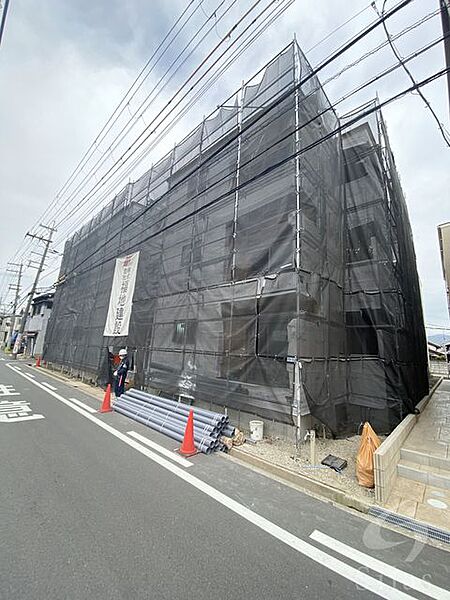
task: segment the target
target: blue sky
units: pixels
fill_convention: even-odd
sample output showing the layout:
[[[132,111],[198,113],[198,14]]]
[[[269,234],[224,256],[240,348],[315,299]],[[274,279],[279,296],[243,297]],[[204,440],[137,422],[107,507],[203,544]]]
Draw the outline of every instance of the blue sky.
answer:
[[[187,3],[180,0],[79,1],[43,0],[37,4],[24,0],[15,0],[11,5],[0,57],[0,205],[5,218],[0,221],[0,268],[13,255],[27,231],[35,222],[69,175],[138,72]],[[427,109],[417,95],[411,95],[385,109],[385,118],[410,213],[422,286],[426,322],[449,326],[436,229],[437,224],[450,220],[450,151],[445,145]],[[291,40],[294,33],[313,66],[317,64],[344,41],[376,17],[370,3],[363,0],[297,0],[273,27],[266,32],[233,66],[151,155],[136,173],[136,177],[186,133],[206,114]],[[385,48],[325,87],[332,101],[394,61],[390,48]],[[167,86],[167,95],[224,34],[239,13],[253,2],[241,0],[189,60],[179,78]],[[398,41],[398,48],[404,56],[440,35],[440,19],[434,17]],[[341,107],[341,113],[379,93],[380,100],[410,84],[405,74],[398,72]],[[439,2],[416,0],[388,24],[393,34],[437,8]],[[444,79],[423,89],[442,121],[449,127],[449,110]],[[445,66],[442,48],[437,47],[423,58],[413,61],[410,66],[418,80]],[[384,40],[384,32],[378,31],[321,75],[322,81]],[[179,38],[179,47],[188,40],[199,24],[220,4],[218,0],[203,0],[192,21]],[[172,51],[160,64],[142,91],[144,96],[175,55]],[[328,39],[308,52],[330,32],[361,10],[360,15]],[[135,133],[145,126],[141,122]]]

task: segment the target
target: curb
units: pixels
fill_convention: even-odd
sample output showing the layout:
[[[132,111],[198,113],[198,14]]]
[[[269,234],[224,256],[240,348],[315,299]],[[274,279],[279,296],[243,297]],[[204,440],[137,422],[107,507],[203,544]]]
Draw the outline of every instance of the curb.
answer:
[[[96,394],[97,391],[103,398],[104,391],[100,386],[92,388],[88,384],[84,383],[77,379],[73,379],[60,374],[52,370],[47,367],[37,367],[33,365],[26,364],[36,372],[40,372],[53,378],[77,389],[90,396],[96,400],[99,400],[99,398]],[[87,390],[86,388],[79,385],[86,386]]]
[[[422,415],[422,410],[426,407],[431,398],[436,390],[442,382],[444,378],[445,377],[439,377],[437,381],[430,390],[428,394],[422,398],[416,406],[420,411],[420,415],[417,415],[419,418],[421,413]]]
[[[315,480],[311,478],[252,455],[244,451],[234,447],[230,452],[229,455],[243,463],[247,466],[251,465],[263,471],[268,475],[272,475],[282,480],[292,484],[304,491],[309,492],[322,498],[358,511],[367,515],[374,504],[356,498],[339,489]]]

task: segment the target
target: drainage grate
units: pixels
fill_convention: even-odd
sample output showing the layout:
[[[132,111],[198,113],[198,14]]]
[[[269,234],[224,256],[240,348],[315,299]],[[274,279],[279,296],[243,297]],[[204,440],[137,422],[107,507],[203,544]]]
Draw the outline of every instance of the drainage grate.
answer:
[[[422,523],[410,518],[384,509],[379,507],[371,507],[368,512],[371,515],[379,518],[388,523],[402,527],[411,531],[444,543],[450,544],[450,532],[433,526]]]

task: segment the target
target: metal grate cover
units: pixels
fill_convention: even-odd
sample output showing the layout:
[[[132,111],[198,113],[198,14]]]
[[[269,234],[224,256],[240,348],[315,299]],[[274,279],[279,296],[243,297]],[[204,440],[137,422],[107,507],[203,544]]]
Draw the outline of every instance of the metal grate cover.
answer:
[[[415,520],[411,518],[389,511],[379,507],[371,507],[369,510],[369,514],[384,520],[385,522],[402,527],[408,530],[447,544],[450,544],[450,532]]]

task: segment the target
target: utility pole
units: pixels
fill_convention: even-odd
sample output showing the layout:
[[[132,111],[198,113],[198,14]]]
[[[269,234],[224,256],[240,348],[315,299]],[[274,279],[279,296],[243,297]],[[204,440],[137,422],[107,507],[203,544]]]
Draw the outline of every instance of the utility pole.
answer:
[[[18,334],[13,349],[12,358],[16,360],[25,328],[28,315],[35,292],[38,285],[40,276],[43,270],[50,245],[52,241],[52,235],[57,230],[53,227],[42,225],[40,226],[49,231],[48,239],[34,234],[27,233],[26,236],[37,239],[45,244],[41,259],[37,268],[36,274],[27,302],[24,313],[23,313]]]
[[[440,5],[442,26],[444,39],[444,47],[446,62],[446,67],[450,70],[450,0],[440,0]],[[450,104],[450,72],[447,72],[447,82],[448,88],[449,102]]]
[[[0,23],[0,45],[2,40],[2,39],[4,31],[6,20],[8,9],[9,4],[9,0],[5,0],[5,2],[4,6]]]
[[[15,326],[16,317],[17,309],[21,287],[21,282],[23,270],[23,263],[9,263],[9,266],[16,267],[18,269],[12,268],[12,269],[7,267],[7,271],[17,274],[17,281],[16,285],[10,285],[9,289],[14,291],[15,295],[13,304],[8,343],[6,348],[11,349],[13,345],[13,337]]]

